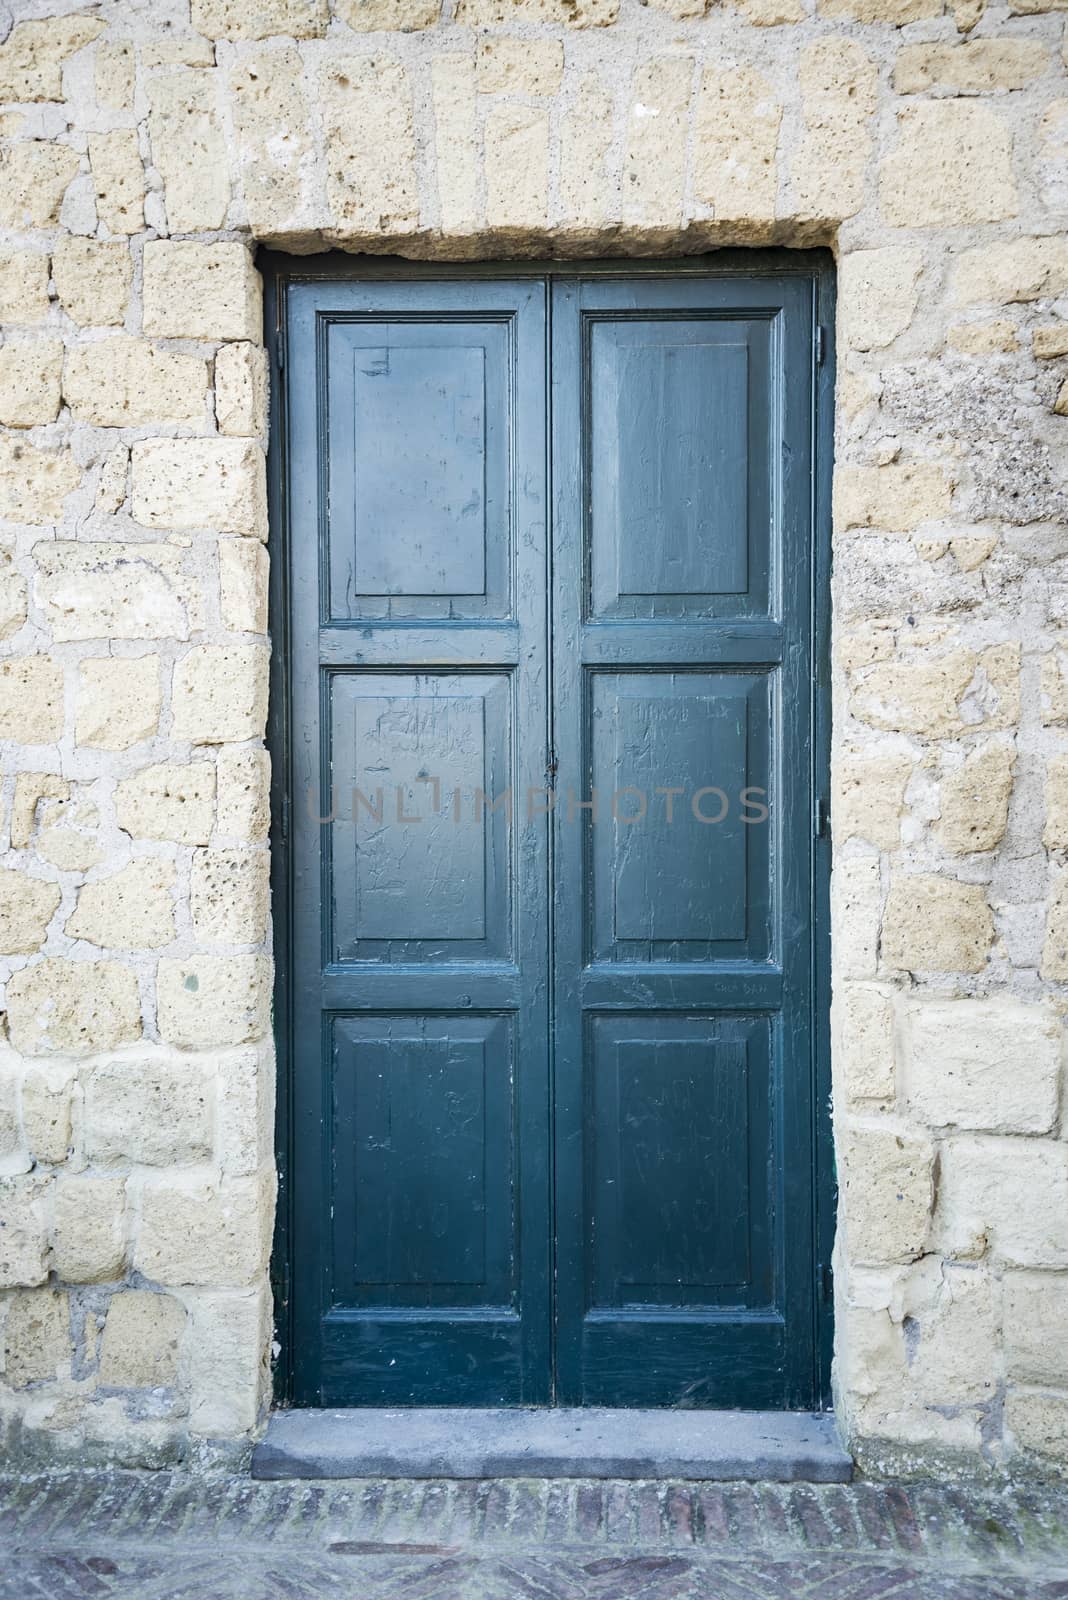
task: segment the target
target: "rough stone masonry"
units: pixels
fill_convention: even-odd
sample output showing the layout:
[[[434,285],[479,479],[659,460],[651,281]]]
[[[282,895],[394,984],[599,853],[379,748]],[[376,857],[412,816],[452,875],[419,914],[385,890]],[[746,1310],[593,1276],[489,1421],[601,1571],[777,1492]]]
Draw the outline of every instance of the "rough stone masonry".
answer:
[[[0,1065],[0,1410],[10,1447],[30,1456],[147,1463],[243,1449],[268,1407],[271,1309],[266,1277],[274,1197],[268,876],[265,426],[268,399],[256,243],[454,258],[695,252],[727,244],[831,245],[839,268],[834,614],[834,1112],[841,1190],[836,1266],[836,1396],[842,1425],[863,1466],[1057,1472],[1068,1465],[1068,1150],[1062,1043],[1068,994],[1068,101],[1064,0],[486,0],[8,0],[0,46],[0,731],[3,777],[0,943],[6,1022]]]

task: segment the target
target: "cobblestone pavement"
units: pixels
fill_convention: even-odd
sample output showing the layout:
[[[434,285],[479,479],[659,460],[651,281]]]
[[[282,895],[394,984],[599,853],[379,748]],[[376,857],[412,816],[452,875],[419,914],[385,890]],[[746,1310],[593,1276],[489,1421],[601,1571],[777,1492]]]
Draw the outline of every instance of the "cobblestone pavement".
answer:
[[[0,1479],[0,1600],[121,1596],[136,1600],[303,1600],[320,1595],[365,1600],[639,1600],[891,1600],[1048,1600],[1068,1596],[1068,1492],[1038,1487],[1003,1492],[932,1485],[781,1486],[564,1481],[255,1483],[243,1478],[193,1478],[176,1474],[70,1474]]]

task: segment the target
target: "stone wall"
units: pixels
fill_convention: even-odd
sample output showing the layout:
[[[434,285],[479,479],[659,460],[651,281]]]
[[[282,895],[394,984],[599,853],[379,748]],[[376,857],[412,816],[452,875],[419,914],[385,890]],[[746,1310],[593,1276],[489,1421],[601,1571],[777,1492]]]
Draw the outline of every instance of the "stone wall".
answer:
[[[327,246],[447,258],[692,251],[728,244],[831,244],[839,261],[834,712],[834,1078],[842,1199],[836,1261],[836,1391],[841,1421],[865,1465],[1055,1468],[1068,1462],[1068,1161],[1061,1058],[1068,963],[1068,605],[1065,495],[1068,331],[1068,121],[1062,0],[737,0],[290,0],[14,0],[15,21],[0,47],[0,733],[4,769],[0,917],[6,1024],[0,1070],[0,1416],[28,1452],[141,1461],[190,1457],[202,1443],[239,1449],[267,1406],[270,1311],[266,1275],[274,1191],[267,892],[265,370],[255,243],[306,253]]]

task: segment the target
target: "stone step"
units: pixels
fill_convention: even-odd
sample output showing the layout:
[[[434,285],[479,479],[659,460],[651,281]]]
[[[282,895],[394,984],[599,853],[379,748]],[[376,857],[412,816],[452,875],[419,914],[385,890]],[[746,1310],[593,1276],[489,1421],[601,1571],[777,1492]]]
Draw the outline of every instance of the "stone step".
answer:
[[[356,1408],[343,1410],[311,1409],[275,1412],[253,1454],[252,1473],[258,1479],[564,1477],[691,1480],[849,1482],[853,1463],[840,1442],[831,1413],[673,1410],[537,1409]]]

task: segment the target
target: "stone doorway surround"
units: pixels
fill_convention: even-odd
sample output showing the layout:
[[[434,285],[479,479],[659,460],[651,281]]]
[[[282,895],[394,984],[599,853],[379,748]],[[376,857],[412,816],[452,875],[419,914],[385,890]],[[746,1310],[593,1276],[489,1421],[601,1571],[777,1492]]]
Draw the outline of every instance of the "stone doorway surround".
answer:
[[[0,51],[0,518],[0,725],[4,778],[0,921],[7,1035],[0,1057],[0,1420],[18,1457],[150,1463],[243,1456],[269,1405],[272,1313],[267,1273],[275,1199],[268,900],[266,366],[256,245],[302,254],[332,247],[435,259],[692,254],[725,246],[831,246],[839,269],[834,562],[833,1115],[841,1190],[835,1263],[836,1403],[843,1434],[865,1468],[1059,1471],[1068,1457],[1068,1147],[1062,1115],[1063,1014],[1068,998],[1068,622],[1064,480],[1068,337],[1068,104],[1059,0],[1013,0],[1015,11],[957,0],[750,0],[491,0],[106,0],[96,9],[26,0]]]

